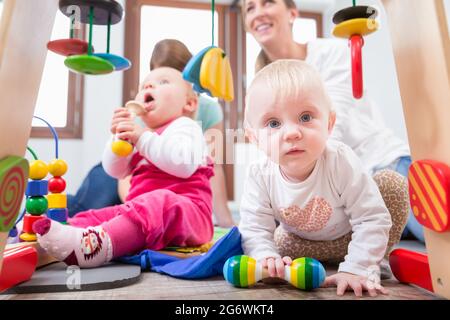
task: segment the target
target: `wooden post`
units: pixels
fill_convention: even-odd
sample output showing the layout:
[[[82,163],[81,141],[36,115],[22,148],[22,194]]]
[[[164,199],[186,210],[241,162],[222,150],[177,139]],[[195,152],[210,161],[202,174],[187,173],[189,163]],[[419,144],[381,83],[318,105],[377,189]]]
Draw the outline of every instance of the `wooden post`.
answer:
[[[32,118],[34,111],[47,52],[46,44],[50,38],[58,5],[58,0],[37,1],[33,0],[5,0],[4,6],[0,23],[0,159],[11,155],[24,156],[31,129]],[[3,250],[6,238],[3,234],[0,238],[0,267],[3,259]]]
[[[413,161],[425,159],[437,160],[450,166],[450,127],[448,123],[450,116],[450,44],[443,0],[382,0],[387,14],[389,27],[393,46],[400,89],[408,135]],[[450,233],[438,233],[425,228],[425,238],[434,292],[442,296],[450,299]]]

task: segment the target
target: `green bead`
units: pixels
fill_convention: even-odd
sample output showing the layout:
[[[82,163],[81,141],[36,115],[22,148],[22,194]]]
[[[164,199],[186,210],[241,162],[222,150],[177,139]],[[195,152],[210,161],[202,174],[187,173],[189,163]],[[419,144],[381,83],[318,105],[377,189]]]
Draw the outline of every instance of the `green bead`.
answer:
[[[48,207],[48,202],[46,198],[44,197],[39,196],[35,197],[31,197],[27,198],[26,203],[26,211],[31,214],[34,215],[40,215],[46,212],[46,211]]]

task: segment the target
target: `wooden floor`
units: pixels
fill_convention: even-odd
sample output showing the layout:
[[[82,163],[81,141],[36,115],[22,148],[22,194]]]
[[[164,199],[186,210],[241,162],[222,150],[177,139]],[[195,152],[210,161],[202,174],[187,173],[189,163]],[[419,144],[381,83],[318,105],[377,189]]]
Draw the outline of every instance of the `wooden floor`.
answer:
[[[236,288],[230,285],[221,277],[193,281],[176,279],[168,276],[150,272],[146,272],[141,275],[141,279],[136,283],[127,287],[110,290],[35,294],[20,294],[0,295],[0,300],[19,299],[53,300],[66,299],[74,300],[95,299],[102,299],[111,300],[115,299],[148,300],[158,300],[162,299],[179,300],[250,300],[254,299],[269,300],[285,300],[298,299],[303,300],[316,299],[320,300],[333,299],[371,299],[394,300],[425,300],[438,299],[433,294],[416,287],[398,283],[395,279],[382,281],[383,285],[390,291],[390,295],[382,295],[372,298],[367,295],[361,298],[356,298],[352,292],[348,292],[342,297],[336,297],[336,288],[322,288],[309,292],[300,291],[288,284],[270,284],[259,283],[252,288],[246,289]],[[327,267],[328,273],[335,271]]]

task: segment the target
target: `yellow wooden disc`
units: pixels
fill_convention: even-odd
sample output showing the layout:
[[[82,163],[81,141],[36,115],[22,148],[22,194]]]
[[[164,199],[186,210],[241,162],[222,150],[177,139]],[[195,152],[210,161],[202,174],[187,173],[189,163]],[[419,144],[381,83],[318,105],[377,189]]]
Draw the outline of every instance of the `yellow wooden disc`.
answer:
[[[22,240],[26,242],[30,242],[38,240],[37,239],[37,238],[36,234],[24,233],[23,233],[18,237]]]
[[[202,87],[208,89],[213,96],[229,101],[234,100],[234,94],[233,81],[230,63],[228,58],[221,48],[212,48],[205,53],[200,69],[200,83]]]
[[[353,19],[345,21],[335,26],[333,33],[334,36],[342,38],[349,38],[353,35],[358,34],[362,36],[370,34],[378,30],[379,26],[378,22],[375,19],[360,18],[356,19]]]

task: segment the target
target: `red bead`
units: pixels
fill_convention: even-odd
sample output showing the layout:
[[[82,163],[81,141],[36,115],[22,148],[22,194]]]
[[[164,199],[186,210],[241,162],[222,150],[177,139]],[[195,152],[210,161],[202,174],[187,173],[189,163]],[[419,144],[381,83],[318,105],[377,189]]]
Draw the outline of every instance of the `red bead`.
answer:
[[[66,183],[64,179],[60,177],[54,177],[50,179],[49,178],[48,185],[49,191],[52,193],[61,193],[65,190],[66,186]]]

